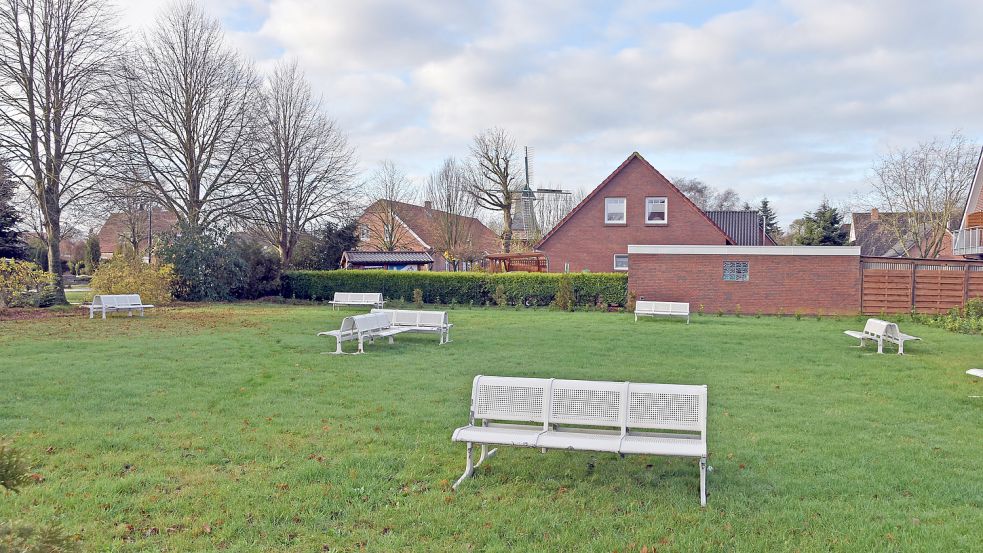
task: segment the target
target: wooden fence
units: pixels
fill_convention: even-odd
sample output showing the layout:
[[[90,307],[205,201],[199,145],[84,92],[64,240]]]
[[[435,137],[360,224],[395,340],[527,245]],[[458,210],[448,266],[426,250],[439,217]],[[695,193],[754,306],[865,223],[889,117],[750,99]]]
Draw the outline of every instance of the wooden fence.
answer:
[[[874,315],[884,313],[941,313],[962,305],[970,298],[983,296],[983,262],[884,258],[861,258],[861,309],[864,314]]]

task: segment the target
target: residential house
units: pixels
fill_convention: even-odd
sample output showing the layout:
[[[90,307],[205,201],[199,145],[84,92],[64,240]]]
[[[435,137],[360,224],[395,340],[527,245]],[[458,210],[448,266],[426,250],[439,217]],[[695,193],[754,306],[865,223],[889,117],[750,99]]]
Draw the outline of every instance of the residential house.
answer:
[[[955,235],[953,252],[969,259],[983,259],[983,149],[981,154],[966,205],[959,223],[959,228]]]
[[[148,229],[155,236],[159,234],[173,230],[177,223],[177,217],[171,212],[164,210],[155,210],[151,212],[121,213],[111,213],[99,231],[98,236],[101,253],[101,259],[111,259],[123,246],[132,248],[134,244],[141,253],[145,255],[148,244]]]
[[[941,238],[941,248],[938,253],[922,251],[922,246],[927,240],[929,230],[925,230],[921,240],[912,239],[911,218],[906,213],[882,212],[873,207],[869,212],[852,213],[849,228],[849,243],[861,247],[861,256],[882,257],[891,257],[957,259],[953,252],[953,233],[947,230]]]
[[[427,202],[422,206],[401,202],[379,200],[368,207],[358,219],[358,238],[357,251],[368,252],[391,251],[425,253],[434,260],[430,270],[439,271],[453,270],[456,261],[458,270],[465,270],[474,263],[482,261],[488,254],[500,251],[501,239],[476,218],[450,214],[433,208],[431,203]],[[455,247],[447,247],[447,229],[452,226],[460,241]]]
[[[550,272],[597,272],[628,271],[628,246],[637,244],[660,245],[734,245],[747,246],[776,245],[766,233],[761,216],[755,211],[703,211],[639,154],[635,151],[537,244],[536,249],[548,255]]]

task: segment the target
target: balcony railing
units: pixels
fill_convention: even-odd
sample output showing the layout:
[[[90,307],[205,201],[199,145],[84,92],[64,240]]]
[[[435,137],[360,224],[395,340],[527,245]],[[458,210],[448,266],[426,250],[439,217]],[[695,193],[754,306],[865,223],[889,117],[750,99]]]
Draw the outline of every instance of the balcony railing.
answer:
[[[969,228],[955,232],[955,236],[953,250],[955,255],[983,255],[983,228]]]

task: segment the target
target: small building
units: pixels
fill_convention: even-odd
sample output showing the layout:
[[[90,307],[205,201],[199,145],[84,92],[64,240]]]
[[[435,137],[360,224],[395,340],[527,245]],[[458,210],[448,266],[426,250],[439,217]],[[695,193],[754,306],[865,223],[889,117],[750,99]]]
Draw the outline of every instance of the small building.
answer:
[[[403,271],[428,271],[434,262],[433,258],[429,253],[420,251],[365,251],[349,250],[342,253],[341,264],[342,269],[373,269]]]
[[[953,254],[970,259],[983,259],[983,149],[979,160],[971,189],[957,230],[954,234]]]
[[[451,214],[434,208],[429,200],[422,206],[390,200],[378,200],[368,207],[358,219],[356,250],[366,252],[380,252],[388,250],[411,252],[426,252],[431,256],[431,270],[438,271],[468,270],[473,264],[482,264],[487,255],[501,251],[501,239],[476,218]],[[455,245],[447,246],[452,236]]]

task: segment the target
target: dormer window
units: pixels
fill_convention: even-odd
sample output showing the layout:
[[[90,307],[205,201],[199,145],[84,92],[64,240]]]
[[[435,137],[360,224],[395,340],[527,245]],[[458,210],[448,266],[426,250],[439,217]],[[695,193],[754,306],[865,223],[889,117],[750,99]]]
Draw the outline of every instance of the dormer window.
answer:
[[[647,197],[645,201],[645,224],[658,225],[662,225],[667,224],[667,197]]]
[[[605,199],[605,224],[612,225],[624,225],[627,223],[626,210],[626,198],[622,197],[610,197]]]

